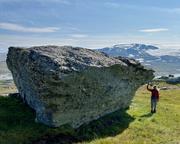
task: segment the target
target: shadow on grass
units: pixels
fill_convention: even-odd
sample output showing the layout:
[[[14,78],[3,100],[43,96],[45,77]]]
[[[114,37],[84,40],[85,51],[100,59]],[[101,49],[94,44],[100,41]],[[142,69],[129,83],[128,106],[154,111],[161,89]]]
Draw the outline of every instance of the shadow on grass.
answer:
[[[93,121],[88,124],[84,124],[79,128],[74,130],[69,126],[63,126],[59,128],[50,128],[44,125],[35,123],[34,121],[35,115],[34,111],[32,110],[16,98],[8,97],[0,97],[0,143],[14,143],[14,144],[18,143],[49,144],[49,143],[54,144],[56,143],[61,144],[68,144],[80,142],[90,141],[98,138],[102,138],[110,136],[114,136],[124,131],[134,119],[126,113],[126,110],[120,110]]]
[[[145,117],[148,118],[146,117],[150,117],[154,114],[150,112],[146,114],[145,114],[139,117],[143,117],[141,118]]]
[[[60,134],[54,135],[48,135],[44,136],[40,139],[35,142],[35,144],[40,144],[44,142],[47,144],[51,143],[52,144],[58,143],[59,144],[68,144],[80,142],[88,142],[94,140],[98,138],[103,138],[111,136],[117,136],[115,135],[122,133],[127,127],[128,129],[129,124],[135,119],[131,117],[131,116],[127,114],[125,110],[120,110],[113,113],[107,115],[97,120],[95,120],[87,124],[82,125],[80,128],[74,130],[74,133],[69,135]]]

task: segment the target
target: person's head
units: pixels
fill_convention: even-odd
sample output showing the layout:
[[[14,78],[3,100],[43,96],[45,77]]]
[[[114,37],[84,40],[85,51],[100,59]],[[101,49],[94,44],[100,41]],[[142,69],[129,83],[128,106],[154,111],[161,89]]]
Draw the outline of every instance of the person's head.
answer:
[[[153,86],[153,89],[157,89],[157,87],[155,86]]]

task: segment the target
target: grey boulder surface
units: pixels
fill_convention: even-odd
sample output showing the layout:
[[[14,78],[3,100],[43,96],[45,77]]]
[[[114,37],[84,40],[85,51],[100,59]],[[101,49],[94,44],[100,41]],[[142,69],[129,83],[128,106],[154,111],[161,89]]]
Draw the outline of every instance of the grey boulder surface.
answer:
[[[65,124],[70,124],[74,129],[85,123],[92,121],[117,110],[127,108],[130,104],[133,97],[137,89],[148,81],[154,79],[153,70],[146,69],[138,62],[132,59],[120,57],[115,58],[107,56],[106,54],[89,49],[67,46],[39,46],[30,48],[10,47],[9,49],[6,61],[9,69],[12,73],[14,81],[17,87],[21,97],[28,105],[36,111],[36,120],[49,126],[54,127],[58,127]]]

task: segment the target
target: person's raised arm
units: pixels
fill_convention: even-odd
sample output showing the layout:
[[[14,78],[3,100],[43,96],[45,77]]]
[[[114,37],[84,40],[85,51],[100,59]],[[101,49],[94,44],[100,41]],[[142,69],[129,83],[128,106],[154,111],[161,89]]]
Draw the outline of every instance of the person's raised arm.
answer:
[[[149,82],[147,85],[147,89],[148,91],[152,91],[149,87]]]

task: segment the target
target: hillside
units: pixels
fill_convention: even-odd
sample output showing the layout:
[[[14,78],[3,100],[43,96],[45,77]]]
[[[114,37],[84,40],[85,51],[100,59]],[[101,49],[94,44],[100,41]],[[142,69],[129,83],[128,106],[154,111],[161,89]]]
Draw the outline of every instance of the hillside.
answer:
[[[158,50],[159,48],[152,45],[138,44],[118,44],[120,45],[115,45],[111,47],[107,47],[99,49],[97,49],[97,50],[105,53],[111,56],[119,56],[130,57],[140,61],[141,62],[146,66],[152,68],[156,71],[156,75],[161,75],[178,74],[180,71],[180,64],[179,66],[180,61],[180,57],[177,55],[178,56],[167,55],[163,55],[159,56],[151,54],[152,52]]]
[[[68,126],[64,126],[59,128],[51,128],[34,122],[34,112],[25,105],[19,100],[15,98],[9,97],[0,97],[0,143],[3,144],[11,143],[15,144],[24,143],[47,144],[76,143],[99,144],[138,144],[142,143],[151,144],[176,144],[180,143],[179,130],[180,132],[180,110],[179,112],[180,106],[179,107],[180,99],[179,95],[180,91],[180,85],[171,85],[164,83],[155,83],[162,87],[168,87],[168,89],[160,91],[161,96],[160,101],[158,107],[158,112],[153,115],[150,114],[149,103],[149,93],[144,86],[140,88],[137,92],[129,109],[125,111],[118,111],[102,118],[98,120],[91,122],[90,125],[84,125],[78,129],[74,130]]]

